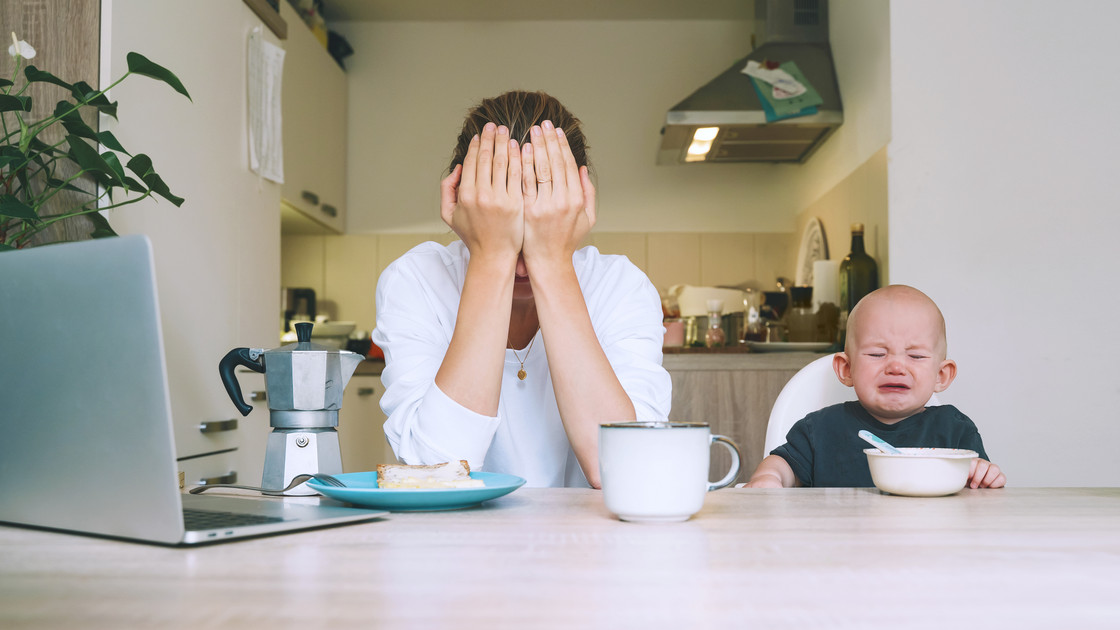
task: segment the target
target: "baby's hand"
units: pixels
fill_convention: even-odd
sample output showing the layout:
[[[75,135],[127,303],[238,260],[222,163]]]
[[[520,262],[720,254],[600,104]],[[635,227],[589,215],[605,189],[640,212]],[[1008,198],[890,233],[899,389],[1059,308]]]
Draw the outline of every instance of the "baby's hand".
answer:
[[[977,458],[972,461],[968,482],[970,488],[1000,488],[1005,486],[1006,480],[1005,476],[998,466],[986,460]]]

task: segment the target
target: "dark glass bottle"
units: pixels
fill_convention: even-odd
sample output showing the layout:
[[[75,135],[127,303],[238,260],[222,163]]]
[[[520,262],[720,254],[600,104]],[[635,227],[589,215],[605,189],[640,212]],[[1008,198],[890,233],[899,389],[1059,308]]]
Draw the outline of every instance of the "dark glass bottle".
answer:
[[[879,288],[879,280],[877,264],[865,251],[864,240],[864,227],[862,223],[852,224],[851,253],[841,261],[839,276],[841,309],[845,315],[849,313],[862,298],[869,293]]]

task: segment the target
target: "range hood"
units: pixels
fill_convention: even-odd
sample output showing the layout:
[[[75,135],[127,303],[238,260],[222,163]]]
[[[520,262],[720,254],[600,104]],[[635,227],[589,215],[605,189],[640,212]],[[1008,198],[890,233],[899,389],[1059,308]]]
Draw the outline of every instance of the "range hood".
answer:
[[[843,121],[842,107],[828,37],[828,0],[756,0],[755,39],[763,41],[750,53],[668,111],[657,159],[658,165],[742,162],[804,163]],[[740,71],[752,60],[761,63],[765,60],[780,62],[793,61],[823,101],[816,113],[767,123],[763,107],[749,77]],[[701,137],[711,140],[708,152],[688,152],[699,128]]]

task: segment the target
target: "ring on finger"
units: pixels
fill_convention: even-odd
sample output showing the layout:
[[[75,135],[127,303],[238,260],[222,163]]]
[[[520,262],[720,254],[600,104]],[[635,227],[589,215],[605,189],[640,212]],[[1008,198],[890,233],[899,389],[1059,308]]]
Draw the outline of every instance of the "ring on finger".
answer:
[[[540,184],[549,183],[553,180],[549,179],[537,179],[537,183]]]

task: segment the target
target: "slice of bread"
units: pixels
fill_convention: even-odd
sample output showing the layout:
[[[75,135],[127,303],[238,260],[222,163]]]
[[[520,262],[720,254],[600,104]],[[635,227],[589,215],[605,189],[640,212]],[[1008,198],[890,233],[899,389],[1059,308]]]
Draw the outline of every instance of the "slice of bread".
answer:
[[[484,481],[470,478],[470,468],[466,459],[433,465],[378,464],[377,468],[378,480],[378,487],[384,489],[435,489],[485,487]]]

